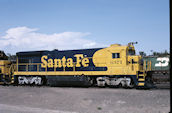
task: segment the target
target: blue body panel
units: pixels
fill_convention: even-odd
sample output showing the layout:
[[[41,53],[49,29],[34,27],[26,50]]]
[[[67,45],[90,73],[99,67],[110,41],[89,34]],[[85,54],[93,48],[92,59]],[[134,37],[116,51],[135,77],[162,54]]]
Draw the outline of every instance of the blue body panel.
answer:
[[[72,50],[68,50],[60,51],[56,50],[50,51],[40,51],[24,52],[18,52],[17,55],[19,63],[41,63],[41,57],[45,55],[48,56],[48,60],[49,58],[54,59],[61,59],[65,56],[66,60],[68,58],[72,58],[74,63],[75,61],[76,63],[76,58],[73,56],[77,54],[82,54],[87,57],[93,57],[94,53],[99,50],[103,48],[96,48],[94,49],[88,49]],[[78,67],[77,68],[76,66],[75,71],[106,71],[107,69],[107,67],[95,67],[95,65],[93,63],[92,59],[89,59],[89,66],[87,67],[82,67],[84,66]],[[28,71],[37,71],[37,66],[35,65],[30,65],[28,69]],[[19,65],[18,67],[18,71],[26,71],[26,66],[24,65]],[[67,67],[66,66],[65,71],[73,71],[73,68],[71,67]],[[56,68],[56,71],[63,71],[63,67],[61,68]],[[47,68],[47,71],[54,71],[54,68]],[[40,69],[38,70],[43,71],[45,71],[45,68],[41,68],[41,65],[40,67],[39,65]]]

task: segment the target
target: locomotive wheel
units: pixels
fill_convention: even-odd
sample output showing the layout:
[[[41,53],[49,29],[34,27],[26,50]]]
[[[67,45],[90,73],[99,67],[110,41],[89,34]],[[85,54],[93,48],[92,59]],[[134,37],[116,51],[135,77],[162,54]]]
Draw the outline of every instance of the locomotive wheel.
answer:
[[[153,82],[149,76],[148,75],[145,79],[145,88],[148,89],[152,88],[156,88],[154,84],[153,83]]]

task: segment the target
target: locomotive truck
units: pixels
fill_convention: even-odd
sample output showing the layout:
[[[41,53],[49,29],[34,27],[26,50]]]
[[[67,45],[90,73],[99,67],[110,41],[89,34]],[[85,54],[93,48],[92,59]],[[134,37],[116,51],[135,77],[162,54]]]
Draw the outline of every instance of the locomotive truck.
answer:
[[[1,55],[0,64],[0,84],[29,85],[38,85],[61,86],[90,86],[109,87],[142,88],[148,87],[153,83],[147,72],[151,70],[151,65],[149,61],[146,61],[146,65],[144,65],[143,60],[141,56],[135,54],[134,44],[136,44],[132,42],[127,45],[113,44],[108,47],[104,48],[83,49],[73,50],[57,50],[57,49],[50,51],[45,50],[43,51],[36,51],[20,52],[16,53],[16,62],[14,63],[10,61],[3,55],[5,54]]]

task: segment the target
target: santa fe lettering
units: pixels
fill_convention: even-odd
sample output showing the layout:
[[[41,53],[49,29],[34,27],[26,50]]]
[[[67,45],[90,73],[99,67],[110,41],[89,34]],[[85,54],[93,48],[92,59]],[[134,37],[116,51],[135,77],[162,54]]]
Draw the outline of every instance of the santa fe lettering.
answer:
[[[46,67],[51,68],[58,68],[65,67],[63,68],[68,67],[74,67],[74,63],[72,58],[67,58],[67,60],[65,56],[64,55],[62,59],[53,59],[49,58],[48,60],[48,56],[42,56],[41,59],[42,64],[41,65],[42,68],[48,68]],[[76,63],[75,67],[79,67],[83,66],[84,67],[88,67],[89,65],[89,60],[86,56],[85,59],[83,54],[77,54],[73,56],[76,58]]]

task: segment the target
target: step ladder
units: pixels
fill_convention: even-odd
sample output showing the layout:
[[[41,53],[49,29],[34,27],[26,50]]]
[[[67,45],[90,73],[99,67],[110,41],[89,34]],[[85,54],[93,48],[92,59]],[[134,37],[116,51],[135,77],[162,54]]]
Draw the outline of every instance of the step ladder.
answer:
[[[138,75],[138,87],[144,87],[145,85],[145,73],[143,72],[139,72]]]
[[[14,75],[12,75],[11,78],[11,84],[15,83],[14,82]]]

